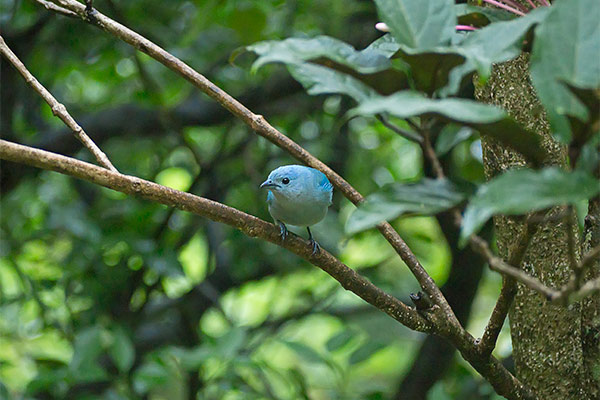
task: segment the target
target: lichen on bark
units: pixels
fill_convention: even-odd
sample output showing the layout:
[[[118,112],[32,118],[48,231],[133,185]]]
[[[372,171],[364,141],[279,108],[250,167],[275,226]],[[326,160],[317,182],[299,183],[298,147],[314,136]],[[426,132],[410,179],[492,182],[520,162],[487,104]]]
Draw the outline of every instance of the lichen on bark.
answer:
[[[598,333],[598,309],[594,311],[595,319],[585,315],[600,304],[597,300],[588,299],[566,307],[551,304],[540,294],[518,283],[518,290],[509,314],[510,326],[517,377],[524,383],[532,387],[541,400],[598,399],[598,381],[594,381],[591,367],[598,369],[598,342],[589,336],[589,332]],[[546,154],[546,165],[557,165],[568,168],[566,147],[552,139],[544,111],[536,96],[529,77],[528,54],[522,54],[516,59],[494,66],[492,73],[485,85],[476,85],[476,97],[482,101],[500,106],[525,127],[539,135]],[[577,241],[580,237],[576,222],[558,218],[542,224],[533,237],[521,267],[550,287],[559,288],[568,282],[570,275],[568,248],[568,229],[572,227]],[[486,178],[490,179],[508,169],[523,167],[527,164],[521,155],[492,139],[483,136],[482,140],[483,158]],[[504,260],[508,260],[511,246],[523,227],[524,218],[499,216],[494,219],[499,252]],[[559,216],[563,209],[558,207],[548,211],[547,216]],[[580,258],[580,249],[578,245],[576,258]]]

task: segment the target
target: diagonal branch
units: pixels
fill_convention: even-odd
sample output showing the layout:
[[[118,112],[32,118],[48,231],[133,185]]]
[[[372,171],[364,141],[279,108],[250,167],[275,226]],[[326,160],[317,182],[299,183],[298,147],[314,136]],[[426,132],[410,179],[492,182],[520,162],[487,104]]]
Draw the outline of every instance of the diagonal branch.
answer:
[[[284,150],[301,162],[324,172],[335,187],[343,193],[345,197],[357,205],[364,201],[364,197],[338,174],[299,145],[268,123],[263,116],[255,114],[238,101],[188,65],[159,46],[137,33],[94,9],[88,13],[85,5],[74,0],[52,0],[57,4],[64,8],[76,13],[83,20],[108,32],[150,56],[180,75],[216,101],[233,114],[244,122],[258,134]],[[422,289],[444,312],[448,318],[448,323],[457,328],[461,327],[442,293],[405,242],[389,223],[383,221],[377,228],[407,265],[419,283]]]
[[[39,3],[47,9],[47,10],[55,12],[68,17],[76,18],[80,17],[77,14],[71,11],[56,5],[50,1],[44,0],[35,0]]]
[[[54,115],[58,117],[72,130],[76,137],[94,156],[99,164],[112,171],[117,171],[108,158],[85,132],[77,122],[70,115],[63,104],[59,103],[52,95],[29,71],[26,67],[12,51],[7,45],[3,38],[0,35],[0,52],[15,68],[23,76],[25,80],[48,104],[51,108]]]
[[[379,288],[324,250],[312,256],[312,247],[304,239],[290,234],[282,244],[279,234],[279,228],[272,224],[238,210],[217,202],[188,193],[172,189],[146,180],[112,171],[72,158],[6,141],[0,139],[0,158],[58,172],[85,180],[118,191],[199,215],[218,222],[224,223],[238,229],[250,237],[258,237],[287,249],[322,269],[339,282],[346,290],[350,290],[361,298],[411,329],[423,332],[433,332],[433,326],[415,310]]]
[[[528,287],[544,295],[547,299],[551,300],[559,295],[559,291],[551,288],[543,284],[539,279],[528,274],[524,271],[505,262],[500,258],[494,255],[486,242],[482,240],[478,237],[474,236],[471,241],[473,248],[488,259],[489,265],[491,269],[501,273],[522,283]]]

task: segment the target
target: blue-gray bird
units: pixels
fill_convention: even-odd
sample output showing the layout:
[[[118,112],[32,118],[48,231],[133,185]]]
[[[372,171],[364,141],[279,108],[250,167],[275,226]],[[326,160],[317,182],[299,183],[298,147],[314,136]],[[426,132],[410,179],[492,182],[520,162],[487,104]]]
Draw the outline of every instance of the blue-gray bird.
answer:
[[[319,222],[326,216],[328,208],[332,202],[333,186],[322,172],[309,167],[298,165],[288,165],[279,167],[270,173],[267,180],[261,184],[260,188],[269,188],[267,199],[269,212],[280,227],[282,241],[286,238],[288,231],[285,224],[297,226],[306,226],[314,254],[319,251],[320,247],[313,237],[309,227]]]

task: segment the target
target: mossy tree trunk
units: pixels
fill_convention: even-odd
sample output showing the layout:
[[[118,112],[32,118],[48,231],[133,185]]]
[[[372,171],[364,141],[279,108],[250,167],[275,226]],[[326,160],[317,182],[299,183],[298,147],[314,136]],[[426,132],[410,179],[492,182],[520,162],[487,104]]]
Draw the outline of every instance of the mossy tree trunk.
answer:
[[[549,304],[543,296],[519,283],[509,316],[516,372],[519,379],[533,388],[542,400],[591,399],[600,399],[600,366],[598,340],[600,333],[600,295],[566,307]],[[528,55],[524,54],[515,60],[496,66],[486,86],[476,88],[476,95],[479,100],[501,106],[520,123],[540,135],[547,155],[547,164],[568,168],[567,149],[552,139],[549,132],[549,125],[529,79]],[[555,207],[545,215],[558,217],[541,225],[532,240],[521,267],[547,285],[558,289],[568,282],[570,272],[568,232],[570,228],[576,244],[575,249],[577,260],[581,252],[599,240],[597,217],[588,218],[588,225],[582,239],[575,218],[561,218],[565,209]],[[488,179],[508,169],[526,165],[520,155],[493,140],[483,138],[482,143],[485,172]],[[499,253],[506,261],[509,257],[510,248],[523,226],[524,217],[499,217],[494,220]],[[598,274],[599,263],[591,274]],[[592,201],[590,210],[598,205]]]

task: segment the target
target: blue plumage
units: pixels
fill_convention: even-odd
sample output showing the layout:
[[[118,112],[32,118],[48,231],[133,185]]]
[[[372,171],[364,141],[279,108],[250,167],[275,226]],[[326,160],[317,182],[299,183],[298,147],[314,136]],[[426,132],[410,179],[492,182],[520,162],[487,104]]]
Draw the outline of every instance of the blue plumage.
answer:
[[[325,175],[316,169],[299,165],[290,165],[277,168],[270,173],[268,178],[260,187],[269,189],[267,196],[267,202],[270,214],[280,226],[283,240],[287,234],[286,224],[298,226],[306,226],[309,234],[309,239],[313,245],[313,254],[318,251],[319,245],[312,237],[309,227],[319,222],[324,218],[331,203],[333,187]]]

